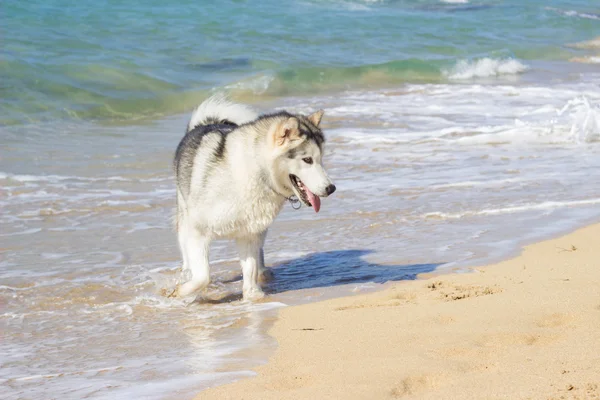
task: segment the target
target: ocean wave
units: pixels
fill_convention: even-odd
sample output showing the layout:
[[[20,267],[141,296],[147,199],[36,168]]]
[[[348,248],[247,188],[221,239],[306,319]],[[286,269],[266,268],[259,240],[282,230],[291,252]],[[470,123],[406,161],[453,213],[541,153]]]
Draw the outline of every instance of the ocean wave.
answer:
[[[551,11],[552,11],[565,16],[596,20],[600,20],[600,14],[595,14],[583,12],[579,12],[574,10],[565,10],[552,7],[547,7],[544,9]]]
[[[502,187],[508,184],[518,183],[522,183],[525,181],[521,178],[510,178],[506,179],[495,180],[473,181],[462,181],[442,184],[432,185],[428,187],[431,189],[447,189],[479,187]]]
[[[277,72],[272,76],[260,76],[231,84],[226,87],[234,92],[244,91],[259,94],[280,96],[285,95],[322,93],[342,90],[381,87],[409,82],[436,82],[442,80],[441,63],[412,58],[410,59],[396,60],[378,64],[370,64],[346,67],[304,67],[281,70]]]
[[[600,56],[587,56],[583,57],[575,57],[570,59],[569,61],[574,62],[589,64],[600,64]]]
[[[345,96],[350,100],[336,106],[329,106],[327,110],[329,117],[362,123],[367,120],[376,127],[339,128],[329,132],[341,143],[358,144],[365,148],[387,145],[453,143],[463,146],[496,145],[529,145],[582,144],[600,142],[600,93],[593,89],[600,79],[600,75],[589,75],[585,83],[558,85],[551,87],[537,86],[461,84],[427,84],[405,85],[401,91],[393,90],[347,92]],[[324,106],[334,100],[330,99],[320,105]]]
[[[224,86],[226,90],[235,91],[249,91],[254,94],[259,95],[264,94],[268,90],[271,83],[276,77],[269,75],[263,75],[247,79]]]
[[[15,174],[4,172],[0,172],[0,180],[11,180],[23,183],[36,182],[44,182],[55,183],[65,181],[101,182],[105,181],[124,182],[158,182],[172,179],[169,177],[141,178],[128,178],[120,176],[96,177],[66,176],[68,175],[37,175]]]
[[[55,119],[123,122],[132,123],[187,112],[216,91],[225,90],[244,100],[256,101],[257,96],[277,96],[300,95],[331,92],[343,90],[382,87],[410,82],[436,82],[442,80],[441,67],[448,62],[410,58],[379,63],[345,66],[308,66],[284,68],[256,61],[257,69],[263,71],[258,74],[241,72],[234,78],[233,76],[220,83],[210,83],[198,82],[194,88],[180,87],[146,87],[143,80],[139,82],[139,90],[130,89],[117,93],[97,92],[93,85],[81,78],[82,82],[75,90],[71,90],[71,83],[54,82],[52,77],[41,77],[46,95],[56,100],[42,105],[43,109],[32,103],[23,102],[23,106],[7,113],[8,118],[0,117],[0,123],[7,125],[31,124]],[[109,75],[104,83],[118,85],[120,80],[110,81],[113,76]],[[40,97],[32,89],[28,88],[30,98]],[[11,65],[9,69],[16,71],[21,69],[21,65]],[[136,75],[130,78],[129,86],[135,86]],[[78,100],[85,97],[85,102]]]
[[[567,45],[570,47],[587,50],[600,49],[600,36],[593,39],[580,42],[574,43]]]
[[[575,144],[594,143],[600,141],[600,103],[585,96],[580,96],[569,100],[561,107],[541,107],[537,113],[533,111],[522,119],[517,118],[512,125],[483,126],[475,128],[456,127],[451,135],[440,136],[441,139],[465,145],[500,144],[555,144],[568,143]],[[531,118],[534,114],[536,118]]]
[[[600,140],[600,103],[592,104],[587,97],[578,97],[567,102],[563,108],[557,111],[557,117],[567,116],[571,123],[571,127],[569,131],[569,138],[573,141],[580,143],[591,142],[596,142]]]
[[[459,61],[452,69],[443,71],[446,76],[451,80],[466,80],[476,78],[484,78],[505,75],[513,75],[525,72],[529,67],[517,60],[511,58],[505,59],[482,58],[482,59],[470,61],[464,60]]]
[[[465,217],[478,216],[490,216],[523,212],[530,211],[535,211],[552,210],[560,208],[595,205],[600,204],[600,198],[592,199],[565,201],[550,201],[539,203],[532,203],[521,205],[516,205],[507,207],[465,211],[456,213],[433,212],[422,215],[424,218],[431,219],[460,219]]]
[[[317,1],[313,0],[304,3],[314,5],[320,7],[324,7],[334,9],[340,8],[351,11],[367,11],[372,9],[369,6],[380,4],[384,2],[384,0],[333,0],[325,1],[319,0]]]
[[[296,96],[311,95],[353,90],[388,88],[408,83],[414,84],[439,83],[476,78],[512,75],[524,72],[528,67],[519,61],[511,58],[496,58],[488,57],[470,61],[449,58],[437,59],[405,58],[380,63],[339,66],[296,66],[289,68],[281,68],[273,64],[266,64],[258,60],[251,63],[261,72],[248,75],[243,74],[219,85],[206,86],[183,91],[179,88],[153,89],[141,98],[136,94],[95,98],[74,108],[72,104],[64,107],[57,103],[50,105],[46,112],[49,118],[61,116],[71,119],[123,122],[129,123],[146,119],[153,119],[188,111],[215,91],[224,90],[230,93],[232,97],[244,101],[256,101],[262,97]],[[26,112],[29,122],[35,122],[30,115],[38,116],[40,122],[46,118],[35,112]],[[59,96],[70,96],[69,92],[57,87]],[[72,103],[70,99],[65,97],[65,101]]]

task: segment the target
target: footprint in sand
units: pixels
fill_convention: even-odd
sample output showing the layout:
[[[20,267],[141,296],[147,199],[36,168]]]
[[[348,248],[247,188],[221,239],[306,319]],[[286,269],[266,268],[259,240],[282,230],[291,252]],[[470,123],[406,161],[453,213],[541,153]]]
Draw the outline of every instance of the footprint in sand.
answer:
[[[502,292],[504,290],[497,286],[459,286],[457,285],[452,288],[448,288],[448,290],[443,290],[441,293],[441,299],[448,301],[452,301],[464,299],[473,297],[477,297],[489,295]]]
[[[568,325],[574,320],[574,317],[568,314],[558,313],[548,314],[543,316],[535,321],[536,326],[543,328],[556,328]]]
[[[334,310],[339,311],[354,309],[366,308],[389,307],[394,307],[399,306],[410,303],[414,303],[416,298],[416,294],[407,292],[395,292],[386,298],[375,301],[360,302],[345,306],[338,307]]]
[[[475,343],[480,347],[489,348],[502,348],[508,346],[523,346],[544,345],[553,342],[559,338],[554,335],[531,333],[496,333],[494,334],[489,334],[481,336],[479,340]]]
[[[394,398],[401,398],[409,396],[413,396],[416,394],[434,386],[435,386],[437,380],[439,380],[435,376],[427,374],[421,374],[419,375],[413,375],[405,378],[396,386],[392,389],[390,394]]]

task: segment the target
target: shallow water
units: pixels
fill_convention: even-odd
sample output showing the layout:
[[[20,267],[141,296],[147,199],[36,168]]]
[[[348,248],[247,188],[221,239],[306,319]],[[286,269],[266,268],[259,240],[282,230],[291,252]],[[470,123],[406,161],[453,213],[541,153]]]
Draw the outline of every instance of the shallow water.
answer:
[[[365,1],[293,2],[294,18],[283,7],[263,2],[250,10],[247,3],[227,2],[217,8],[159,3],[151,7],[107,1],[65,8],[60,0],[40,3],[9,2],[2,17],[7,27],[1,107],[0,208],[0,321],[4,335],[0,345],[0,394],[4,398],[112,399],[190,397],[204,387],[248,375],[250,366],[264,361],[274,345],[265,332],[280,307],[380,288],[384,282],[412,279],[421,272],[458,270],[507,257],[525,244],[600,220],[600,71],[597,64],[568,63],[571,57],[597,54],[593,44],[571,45],[598,36],[598,10],[585,1],[538,2],[494,1]],[[252,304],[240,300],[240,273],[233,244],[217,241],[212,248],[213,283],[198,303],[165,297],[182,278],[172,219],[175,200],[171,159],[189,117],[182,114],[214,90],[224,88],[266,112],[277,107],[307,113],[323,107],[327,139],[325,165],[339,190],[323,201],[321,213],[286,206],[268,234],[265,258],[275,273],[265,301]],[[198,51],[197,42],[211,44]]]
[[[524,243],[557,234],[600,219],[600,108],[599,73],[584,69],[560,75],[545,67],[553,79],[539,80],[543,73],[501,82],[467,82],[451,84],[409,84],[393,89],[343,92],[334,96],[290,97],[262,105],[266,110],[276,105],[304,113],[319,107],[326,108],[327,167],[338,188],[317,214],[306,208],[296,211],[287,206],[270,231],[266,247],[267,263],[275,268],[275,280],[266,288],[269,295],[264,303],[252,304],[240,301],[241,282],[235,252],[230,242],[216,242],[211,253],[214,281],[201,304],[164,297],[180,278],[179,257],[171,222],[174,203],[174,186],[169,164],[186,119],[182,116],[139,127],[64,126],[48,145],[46,126],[33,133],[15,127],[4,131],[5,149],[2,165],[2,173],[2,250],[0,296],[5,307],[1,317],[4,331],[1,391],[10,398],[38,398],[43,394],[71,398],[160,398],[177,392],[186,397],[205,386],[248,374],[248,360],[259,363],[273,346],[263,331],[280,306],[373,289],[385,281],[413,279],[417,273],[483,263],[509,255]]]

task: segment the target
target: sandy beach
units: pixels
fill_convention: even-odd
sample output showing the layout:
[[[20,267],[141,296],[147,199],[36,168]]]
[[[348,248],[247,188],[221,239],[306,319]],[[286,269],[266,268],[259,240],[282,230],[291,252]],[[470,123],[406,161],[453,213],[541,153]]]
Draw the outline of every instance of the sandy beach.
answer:
[[[445,399],[600,399],[600,228],[598,223],[562,237],[527,246],[518,257],[494,265],[473,268],[473,273],[423,276],[419,280],[397,283],[380,292],[285,308],[270,331],[278,343],[278,348],[267,364],[256,369],[257,376],[201,392],[195,399],[384,399],[388,398]]]

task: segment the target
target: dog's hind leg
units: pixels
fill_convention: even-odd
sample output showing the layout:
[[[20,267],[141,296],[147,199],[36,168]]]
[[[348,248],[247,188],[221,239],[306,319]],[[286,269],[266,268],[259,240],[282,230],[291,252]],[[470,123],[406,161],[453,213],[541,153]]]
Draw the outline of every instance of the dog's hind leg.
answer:
[[[207,287],[210,282],[209,255],[209,251],[210,239],[201,235],[195,227],[185,226],[179,226],[185,231],[180,236],[180,245],[184,254],[184,263],[191,272],[192,276],[189,281],[179,286],[177,290],[178,296],[186,296]]]
[[[180,251],[182,258],[182,271],[188,269],[189,267],[187,260],[187,253],[185,250],[185,245],[187,238],[187,220],[185,207],[185,203],[183,199],[183,196],[178,189],[177,192],[177,206],[175,218],[175,223]]]
[[[177,231],[178,241],[181,254],[182,258],[182,270],[186,270],[189,269],[189,263],[187,259],[186,243],[187,241],[187,228],[186,228],[182,218],[179,218],[178,222]]]
[[[270,269],[265,266],[264,255],[264,243],[266,239],[267,231],[266,231],[261,234],[259,265],[258,264],[259,275],[259,283],[265,283],[273,279],[273,275]]]
[[[260,287],[259,282],[259,269],[262,262],[262,244],[264,241],[264,235],[253,235],[237,239],[237,243],[243,275],[243,295],[244,299],[249,300],[259,299],[264,297],[264,293]]]

